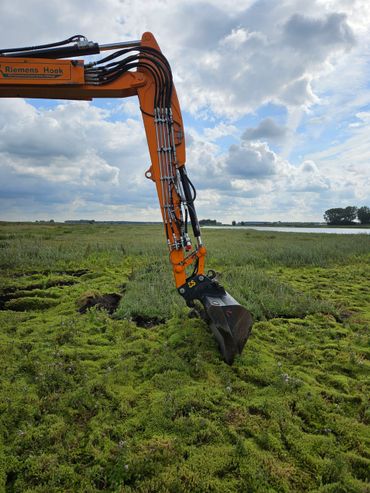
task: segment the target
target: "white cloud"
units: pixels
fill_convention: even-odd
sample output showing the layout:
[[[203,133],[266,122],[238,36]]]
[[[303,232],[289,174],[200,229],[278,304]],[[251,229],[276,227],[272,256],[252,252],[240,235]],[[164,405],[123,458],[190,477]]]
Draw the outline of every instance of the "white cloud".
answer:
[[[278,170],[279,161],[276,154],[269,149],[267,144],[258,142],[254,143],[241,142],[241,145],[232,145],[229,149],[228,155],[226,158],[226,165],[228,173],[232,176],[245,179],[252,178],[257,178],[262,179],[276,174]]]
[[[299,2],[284,2],[274,4],[266,16],[268,7],[265,1],[256,2],[237,17],[204,5],[204,15],[196,19],[196,25],[184,40],[187,48],[185,52],[178,48],[178,61],[176,70],[180,72],[182,84],[188,89],[185,98],[186,106],[194,113],[210,107],[215,114],[235,118],[268,102],[277,102],[289,106],[309,106],[319,101],[318,96],[313,92],[312,81],[327,73],[329,61],[332,66],[342,52],[350,50],[354,44],[354,35],[347,21],[346,14],[320,12],[316,10],[313,1],[305,16],[299,13],[302,6]],[[194,33],[195,29],[203,34],[212,29],[206,42]],[[189,12],[189,8],[184,10],[185,20]]]
[[[364,112],[360,112],[356,113],[356,117],[362,121],[364,123],[370,123],[370,112],[368,111],[362,111]]]
[[[342,142],[330,146],[324,151],[308,154],[307,158],[314,160],[321,171],[329,180],[334,181],[336,185],[333,191],[332,198],[333,203],[335,202],[336,192],[341,202],[337,207],[344,206],[346,200],[352,200],[356,206],[359,202],[366,204],[370,203],[370,143],[369,139],[370,131],[370,122],[365,122],[361,126],[352,130],[352,136]]]
[[[250,33],[244,28],[233,28],[230,34],[226,35],[220,42],[221,46],[231,47],[232,49],[236,49],[243,45],[247,40],[254,36],[260,37],[259,33]]]
[[[149,159],[142,123],[133,119],[113,122],[109,120],[110,113],[85,102],[69,102],[61,103],[51,109],[38,110],[30,104],[22,100],[1,100],[0,105],[0,194],[4,211],[7,205],[20,197],[27,198],[31,201],[48,202],[51,208],[59,202],[68,203],[76,198],[95,203],[96,210],[110,204],[122,205],[129,203],[146,208],[155,199],[154,190],[143,176]],[[136,166],[137,161],[143,165]]]
[[[264,119],[254,128],[250,127],[246,129],[242,135],[242,139],[247,141],[252,140],[265,140],[280,143],[285,140],[289,132],[286,126],[282,125],[278,125],[272,118],[269,117]]]
[[[300,13],[295,13],[289,18],[284,27],[284,35],[287,42],[294,48],[295,52],[301,53],[304,57],[314,58],[316,63],[326,57],[328,52],[332,48],[341,50],[348,49],[355,44],[355,40],[354,33],[348,24],[346,14],[334,12],[320,17],[305,16]]]
[[[213,142],[223,137],[232,136],[236,136],[238,133],[237,127],[233,125],[226,124],[222,122],[212,127],[208,127],[204,128],[203,133],[203,138],[208,141]]]
[[[305,160],[299,166],[295,166],[270,149],[266,142],[250,142],[243,140],[231,146],[226,153],[222,153],[216,144],[209,144],[198,139],[193,139],[190,148],[191,161],[197,164],[192,170],[200,191],[200,196],[214,197],[216,209],[212,208],[221,217],[226,217],[230,218],[233,210],[235,220],[244,220],[254,214],[263,219],[269,219],[281,220],[286,213],[290,212],[292,220],[302,220],[305,214],[310,214],[315,220],[321,220],[321,210],[317,214],[316,209],[318,202],[322,203],[322,195],[329,195],[338,185],[336,180],[327,178],[319,169],[313,160]],[[208,170],[212,169],[212,173],[200,172],[202,157],[208,164]],[[301,205],[297,211],[297,204]]]

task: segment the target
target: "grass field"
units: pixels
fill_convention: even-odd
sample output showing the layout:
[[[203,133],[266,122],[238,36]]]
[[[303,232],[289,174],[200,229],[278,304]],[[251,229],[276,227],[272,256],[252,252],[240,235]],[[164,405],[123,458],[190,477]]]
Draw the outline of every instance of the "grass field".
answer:
[[[189,318],[186,307],[174,288],[161,226],[0,224],[0,350],[1,380],[0,491],[26,493],[83,492],[159,493],[310,492],[370,492],[369,403],[370,235],[291,234],[252,231],[206,230],[203,235],[209,251],[208,267],[216,270],[225,288],[252,312],[256,323],[244,351],[231,367],[223,363],[211,334],[202,320]],[[81,314],[78,309],[89,297],[114,293],[122,297],[114,314],[94,307]]]

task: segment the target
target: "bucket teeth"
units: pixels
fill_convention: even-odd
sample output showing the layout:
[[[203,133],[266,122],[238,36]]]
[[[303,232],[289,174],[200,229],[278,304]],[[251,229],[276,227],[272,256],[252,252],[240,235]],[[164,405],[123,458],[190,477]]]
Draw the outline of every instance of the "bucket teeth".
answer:
[[[199,300],[203,305],[205,314],[205,318],[219,345],[220,351],[224,359],[228,364],[232,364],[236,355],[241,353],[245,345],[250,334],[253,322],[252,317],[249,311],[241,305],[214,280],[204,276],[195,276],[178,290],[186,300],[188,305],[192,305],[195,299]]]

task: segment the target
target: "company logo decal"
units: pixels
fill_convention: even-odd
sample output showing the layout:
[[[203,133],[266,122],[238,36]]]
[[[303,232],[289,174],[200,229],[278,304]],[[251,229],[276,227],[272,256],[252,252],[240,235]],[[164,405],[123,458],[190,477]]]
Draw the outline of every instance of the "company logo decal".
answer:
[[[33,67],[10,65],[6,65],[0,64],[0,77],[8,79],[20,79],[24,78],[29,79],[52,79],[63,78],[64,74],[63,68],[55,66],[54,67],[45,65],[38,67]]]
[[[29,80],[35,80],[45,81],[49,80],[51,84],[58,80],[67,82],[65,83],[73,82],[72,65],[70,61],[62,60],[61,61],[37,60],[28,59],[18,61],[14,59],[0,59],[0,80],[3,84],[12,83],[16,84],[22,82],[27,84]]]

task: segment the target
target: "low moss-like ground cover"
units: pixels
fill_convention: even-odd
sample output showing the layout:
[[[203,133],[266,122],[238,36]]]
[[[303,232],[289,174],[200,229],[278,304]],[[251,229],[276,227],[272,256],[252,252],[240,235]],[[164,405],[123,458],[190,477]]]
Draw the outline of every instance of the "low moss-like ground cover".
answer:
[[[188,311],[174,287],[161,226],[1,224],[0,229],[0,352],[1,380],[0,491],[29,493],[80,492],[152,493],[317,492],[370,492],[369,403],[370,235],[290,234],[252,231],[206,230],[202,233],[209,250],[208,263],[231,294],[252,311],[256,323],[243,353],[231,367],[223,363],[214,340],[201,319],[188,318]],[[97,305],[81,313],[83,300],[108,294],[122,296],[117,310],[112,314]]]

